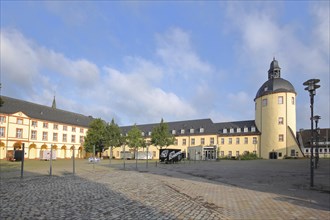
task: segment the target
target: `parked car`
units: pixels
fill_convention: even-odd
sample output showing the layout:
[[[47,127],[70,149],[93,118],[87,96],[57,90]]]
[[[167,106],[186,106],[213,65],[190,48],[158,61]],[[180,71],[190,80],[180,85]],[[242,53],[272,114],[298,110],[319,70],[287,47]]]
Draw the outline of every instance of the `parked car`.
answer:
[[[89,162],[95,162],[93,163],[98,162],[100,161],[100,158],[95,157],[91,157],[87,160],[89,160]]]

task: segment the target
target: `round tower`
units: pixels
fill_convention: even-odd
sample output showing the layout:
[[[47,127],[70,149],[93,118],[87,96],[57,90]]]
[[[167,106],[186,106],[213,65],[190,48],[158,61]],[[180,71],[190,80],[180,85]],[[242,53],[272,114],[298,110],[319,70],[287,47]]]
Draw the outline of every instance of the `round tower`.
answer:
[[[270,65],[270,68],[268,72],[268,79],[259,89],[254,100],[255,102],[255,122],[258,129],[261,133],[258,152],[259,156],[265,159],[280,159],[286,156],[301,156],[301,151],[298,146],[296,139],[296,93],[295,89],[291,83],[281,77],[281,69],[279,66],[278,61],[274,58]]]

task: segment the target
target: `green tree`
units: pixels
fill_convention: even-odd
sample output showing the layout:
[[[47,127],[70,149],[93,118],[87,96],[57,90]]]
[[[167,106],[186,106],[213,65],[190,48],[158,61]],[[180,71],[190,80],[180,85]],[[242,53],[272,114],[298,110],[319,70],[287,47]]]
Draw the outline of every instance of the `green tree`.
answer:
[[[0,107],[2,107],[4,103],[4,102],[1,96],[1,91],[2,85],[0,82]]]
[[[95,146],[95,151],[98,152],[102,152],[103,149],[106,143],[106,137],[105,139],[106,129],[106,125],[104,121],[100,119],[95,119],[90,123],[89,128],[86,135],[84,145],[86,153],[87,152],[93,152],[93,146]]]
[[[153,128],[151,136],[151,144],[157,147],[161,147],[159,148],[161,149],[170,145],[174,144],[174,137],[169,131],[168,124],[163,121],[165,120],[161,119],[161,121],[159,125]]]
[[[128,133],[127,139],[127,143],[129,147],[134,149],[134,153],[136,161],[136,169],[137,167],[137,154],[138,148],[143,146],[144,142],[144,139],[143,139],[141,130],[135,124],[131,130]]]
[[[110,161],[113,155],[112,150],[113,152],[113,148],[119,147],[122,145],[123,141],[122,137],[121,136],[121,132],[119,127],[115,122],[113,118],[111,122],[112,123],[107,124],[105,130],[105,142],[106,146],[110,147]]]

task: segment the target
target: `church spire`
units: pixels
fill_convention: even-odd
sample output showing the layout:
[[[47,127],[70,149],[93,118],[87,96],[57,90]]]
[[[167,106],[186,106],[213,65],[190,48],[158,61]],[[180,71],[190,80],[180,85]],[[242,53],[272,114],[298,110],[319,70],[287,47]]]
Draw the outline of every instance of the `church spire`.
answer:
[[[55,95],[52,103],[52,108],[55,109],[56,109],[56,104]]]
[[[268,71],[268,79],[279,78],[281,77],[281,68],[279,66],[278,62],[275,58],[274,56],[273,60],[270,65],[270,69]]]

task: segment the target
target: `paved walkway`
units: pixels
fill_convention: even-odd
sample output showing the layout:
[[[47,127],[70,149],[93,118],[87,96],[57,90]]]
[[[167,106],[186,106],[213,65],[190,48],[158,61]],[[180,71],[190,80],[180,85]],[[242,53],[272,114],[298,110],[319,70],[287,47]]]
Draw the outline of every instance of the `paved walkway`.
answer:
[[[106,163],[96,164],[93,169],[92,164],[78,165],[76,176],[66,172],[55,172],[53,176],[35,174],[42,171],[35,169],[31,174],[26,173],[24,179],[1,173],[1,192],[0,219],[330,219],[330,186],[329,175],[330,164],[329,160],[321,161],[321,166],[316,172],[315,177],[316,189],[309,189],[308,172],[303,166],[307,161],[286,160],[288,161],[233,161],[185,163],[171,165],[159,164],[150,164],[147,170],[144,164],[139,164],[139,169],[135,171],[135,164],[126,164],[126,170],[122,170],[122,164],[113,164],[109,167]]]

